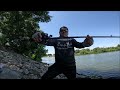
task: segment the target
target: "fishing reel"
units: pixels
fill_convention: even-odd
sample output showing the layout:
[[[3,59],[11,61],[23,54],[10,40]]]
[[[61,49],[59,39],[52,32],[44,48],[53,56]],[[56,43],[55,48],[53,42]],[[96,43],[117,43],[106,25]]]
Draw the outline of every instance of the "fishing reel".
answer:
[[[47,40],[51,38],[53,36],[51,35],[46,34],[48,33],[43,33],[42,31],[41,36],[42,34],[42,40]]]

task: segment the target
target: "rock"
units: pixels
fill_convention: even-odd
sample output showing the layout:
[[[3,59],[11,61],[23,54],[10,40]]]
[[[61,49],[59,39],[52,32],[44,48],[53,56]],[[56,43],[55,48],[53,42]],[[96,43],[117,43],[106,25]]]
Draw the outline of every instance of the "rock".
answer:
[[[3,71],[0,67],[0,73]]]
[[[22,55],[21,55],[9,50],[4,49],[6,48],[2,49],[0,47],[0,79],[41,79],[41,77],[48,69],[48,65],[44,63],[36,61],[33,60],[29,58]],[[55,78],[58,79],[63,79],[66,77],[63,75],[59,75]]]
[[[21,79],[21,74],[19,72],[15,71],[12,70],[7,68],[3,68],[2,72],[0,74],[0,79]]]

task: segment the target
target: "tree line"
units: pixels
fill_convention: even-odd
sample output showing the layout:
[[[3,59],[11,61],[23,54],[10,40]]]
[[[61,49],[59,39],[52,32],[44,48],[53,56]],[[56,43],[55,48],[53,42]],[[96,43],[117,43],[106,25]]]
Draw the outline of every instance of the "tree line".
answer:
[[[115,47],[105,47],[107,48],[101,47],[102,48],[98,47],[97,47],[91,50],[89,49],[81,49],[83,50],[79,49],[75,50],[75,55],[80,55],[93,54],[103,53],[107,52],[120,51],[120,44],[119,44]]]

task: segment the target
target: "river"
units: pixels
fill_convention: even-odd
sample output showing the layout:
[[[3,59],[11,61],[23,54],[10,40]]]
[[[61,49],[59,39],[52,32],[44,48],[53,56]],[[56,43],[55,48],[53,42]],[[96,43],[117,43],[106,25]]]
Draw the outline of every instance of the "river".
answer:
[[[76,61],[77,73],[87,75],[95,75],[102,76],[104,78],[116,77],[120,77],[120,51],[115,51],[117,52],[110,52],[98,54],[93,54],[87,55],[75,56]],[[43,57],[42,60],[43,58],[42,62],[52,65],[55,61],[54,57]]]

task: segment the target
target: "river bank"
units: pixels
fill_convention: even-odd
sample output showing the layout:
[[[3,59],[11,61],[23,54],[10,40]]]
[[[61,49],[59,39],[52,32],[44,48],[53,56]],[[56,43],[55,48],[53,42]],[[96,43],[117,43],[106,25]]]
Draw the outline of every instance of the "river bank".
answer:
[[[39,62],[33,60],[29,58],[22,55],[18,54],[13,51],[4,49],[2,49],[4,48],[0,49],[0,65],[2,69],[0,69],[0,79],[41,79],[42,75],[48,70],[49,65],[47,63]],[[89,76],[81,74],[77,74],[77,79],[102,79],[102,77],[100,76]],[[68,79],[62,74],[59,75],[53,79]]]
[[[22,55],[18,54],[11,50],[6,50],[6,49],[2,47],[1,49],[0,47],[0,67],[3,69],[0,69],[0,79],[41,79],[41,77],[48,69],[48,64],[40,62],[35,61],[29,58]],[[55,78],[57,79],[61,79],[65,78],[61,75],[60,75]]]

